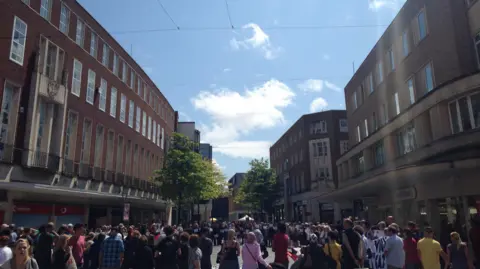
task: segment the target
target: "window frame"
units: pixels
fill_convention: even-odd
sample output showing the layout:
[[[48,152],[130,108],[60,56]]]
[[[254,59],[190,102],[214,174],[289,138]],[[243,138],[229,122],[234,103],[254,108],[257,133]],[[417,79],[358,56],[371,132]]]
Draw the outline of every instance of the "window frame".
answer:
[[[71,93],[76,96],[79,97],[80,97],[81,91],[81,87],[83,68],[83,64],[78,59],[74,58],[73,66],[72,71],[72,80]],[[76,68],[76,63],[79,63],[80,67],[79,75],[79,79],[77,79],[75,78]],[[78,93],[74,91],[76,87],[74,86],[77,81],[78,83]]]
[[[395,92],[394,95],[395,110],[396,114],[395,116],[399,115],[401,112],[399,97],[398,92]]]
[[[92,105],[94,105],[94,98],[96,82],[96,72],[91,69],[88,70],[87,82],[86,101],[88,103]],[[90,79],[91,81],[90,75],[93,74],[93,83],[92,85]],[[89,87],[92,86],[94,87]],[[90,99],[91,97],[91,101]]]
[[[68,36],[70,25],[70,18],[71,12],[69,8],[62,2],[61,5],[60,15],[59,22],[59,30],[63,33]],[[65,15],[63,11],[65,11],[66,14]],[[63,21],[64,18],[67,21]],[[65,29],[62,28],[66,27],[65,28]]]
[[[76,33],[75,39],[75,43],[81,47],[84,48],[85,30],[86,25],[84,21],[83,21],[79,18],[77,18]],[[81,26],[79,30],[79,28],[80,24]]]
[[[128,125],[130,128],[134,128],[134,120],[135,122],[134,115],[135,105],[134,100],[129,100],[129,104],[128,121]]]
[[[425,88],[427,93],[431,91],[435,88],[435,81],[434,70],[432,62],[430,62],[423,66],[422,70],[425,84]],[[428,88],[428,81],[427,72],[427,68],[430,69],[431,81],[431,89]]]
[[[122,92],[121,95],[120,102],[121,100],[120,107],[120,115],[119,117],[121,122],[124,123],[125,123],[126,119],[126,105],[127,101],[126,97]]]
[[[98,51],[98,38],[99,38],[97,34],[90,29],[91,31],[90,37],[91,37],[90,41],[90,45],[89,54],[96,59],[97,59]]]
[[[114,87],[111,87],[110,96],[110,109],[109,114],[114,118],[116,118],[117,103],[118,93],[118,89]]]
[[[28,24],[17,16],[15,16],[14,19],[12,30],[12,38],[10,46],[9,59],[14,62],[20,65],[21,66],[23,66],[25,59],[25,54],[26,40],[28,32]],[[16,30],[17,20],[24,25],[25,25],[25,32],[23,38],[23,45],[19,42],[15,42],[15,34]],[[20,46],[22,46],[22,50],[21,61],[15,60],[17,59],[12,58],[12,54],[14,53],[13,49],[14,47],[14,43]],[[17,55],[15,51],[15,55],[19,57],[21,55]],[[20,37],[19,40],[21,39]]]
[[[417,28],[418,34],[417,39],[418,37],[417,44],[419,43],[427,37],[429,33],[427,20],[427,16],[425,8],[422,8],[417,15],[416,18],[418,29]],[[421,31],[420,16],[423,15],[424,30],[425,30],[424,36],[421,35]]]
[[[406,82],[407,88],[409,95],[410,105],[414,104],[415,102],[416,97],[415,86],[415,81],[414,76],[412,76],[408,78]]]
[[[40,7],[39,12],[40,16],[48,21],[52,20],[51,19],[52,7],[52,0],[41,0],[40,3]],[[48,6],[49,7],[45,8],[44,4],[46,3]],[[42,14],[42,10],[43,11],[47,12],[47,14]]]
[[[98,109],[104,112],[105,112],[106,108],[107,91],[108,87],[108,82],[103,78],[101,78],[100,85],[99,89],[98,87],[99,95]]]
[[[450,126],[452,134],[457,134],[465,132],[463,123],[461,115],[459,100],[463,98],[466,98],[467,102],[469,118],[470,124],[472,128],[466,131],[476,130],[475,129],[480,129],[480,122],[477,127],[477,122],[475,122],[473,107],[471,97],[473,96],[480,95],[480,91],[476,91],[466,95],[461,96],[453,100],[448,103],[448,107]],[[453,103],[454,103],[456,112],[458,132],[455,132],[453,127],[452,116],[451,107],[449,106]]]

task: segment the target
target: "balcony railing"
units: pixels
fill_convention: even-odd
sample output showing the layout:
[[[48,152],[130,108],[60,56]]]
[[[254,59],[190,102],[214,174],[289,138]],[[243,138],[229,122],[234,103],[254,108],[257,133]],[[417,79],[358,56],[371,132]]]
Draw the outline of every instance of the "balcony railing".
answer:
[[[125,186],[126,184],[126,176],[122,173],[116,173],[114,181],[113,181],[115,185],[122,186],[122,185]]]
[[[78,174],[79,178],[88,179],[94,178],[93,177],[93,167],[86,163],[76,163],[76,166],[77,164],[79,168],[78,170]]]
[[[46,170],[55,173],[59,171],[60,157],[57,155],[48,153],[37,150],[30,150],[26,149],[22,151],[22,162],[23,166],[31,168],[38,168]]]
[[[105,181],[109,183],[113,183],[115,179],[115,173],[112,171],[105,170],[106,178],[105,176]]]
[[[105,179],[105,170],[99,167],[93,167],[93,174],[92,179],[100,181],[104,181]]]

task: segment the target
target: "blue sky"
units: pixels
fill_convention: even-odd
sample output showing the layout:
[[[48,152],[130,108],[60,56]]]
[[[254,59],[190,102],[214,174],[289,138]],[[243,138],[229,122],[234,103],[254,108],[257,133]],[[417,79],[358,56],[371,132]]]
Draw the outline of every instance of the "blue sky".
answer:
[[[230,24],[224,0],[160,0],[180,29],[176,31],[141,31],[146,30],[175,28],[174,24],[161,8],[158,0],[78,0],[82,5],[104,26],[147,72],[180,115],[180,121],[194,121],[201,132],[201,140],[214,146],[214,158],[227,177],[248,170],[248,163],[252,158],[267,157],[269,148],[302,114],[329,109],[345,109],[343,88],[353,74],[352,62],[358,67],[406,0],[227,0],[234,30],[227,29]],[[328,26],[366,26],[370,27],[333,28]]]

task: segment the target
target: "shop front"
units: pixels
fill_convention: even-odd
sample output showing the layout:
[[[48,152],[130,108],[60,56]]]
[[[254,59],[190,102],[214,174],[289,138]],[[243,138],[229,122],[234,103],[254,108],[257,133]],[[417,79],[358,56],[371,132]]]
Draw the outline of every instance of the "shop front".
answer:
[[[85,206],[71,205],[66,205],[56,204],[55,207],[55,221],[57,225],[68,224],[78,224],[76,223],[86,224],[85,211]]]
[[[27,202],[14,202],[13,209],[12,222],[18,227],[39,227],[39,226],[47,223],[52,220],[52,214],[54,207],[52,204],[26,203]]]

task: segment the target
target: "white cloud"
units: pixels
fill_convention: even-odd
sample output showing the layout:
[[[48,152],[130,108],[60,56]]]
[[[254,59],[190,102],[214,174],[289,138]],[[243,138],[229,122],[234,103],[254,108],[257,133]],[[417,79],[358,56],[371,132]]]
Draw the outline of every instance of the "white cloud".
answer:
[[[390,9],[396,12],[397,11],[400,9],[405,2],[407,0],[369,0],[369,9],[372,10],[377,11],[381,9],[386,8]]]
[[[195,108],[203,111],[210,116],[212,125],[200,125],[199,128],[202,134],[202,140],[210,143],[215,146],[215,151],[234,157],[263,157],[268,156],[268,150],[270,145],[270,141],[259,141],[241,140],[242,136],[249,134],[253,131],[258,130],[271,128],[277,125],[286,122],[282,110],[292,103],[295,93],[285,84],[275,79],[271,79],[263,84],[252,89],[247,89],[242,93],[226,89],[220,89],[212,91],[203,91],[191,100]]]
[[[213,158],[212,161],[213,164],[221,170],[224,171],[226,168],[226,166],[223,166],[219,164],[215,158]]]
[[[318,112],[326,108],[328,105],[327,101],[323,98],[320,97],[313,100],[310,105],[310,113]]]
[[[306,92],[321,92],[323,89],[325,87],[331,90],[336,91],[341,91],[341,88],[334,84],[326,80],[314,79],[309,79],[297,85],[298,88]]]
[[[223,71],[225,73],[229,72],[232,70],[229,68],[224,68]]]
[[[279,54],[283,51],[283,48],[274,46],[270,41],[270,37],[262,30],[260,26],[254,23],[248,23],[241,28],[248,29],[252,30],[253,34],[250,38],[246,38],[243,40],[237,40],[235,37],[230,40],[230,45],[233,50],[238,50],[243,49],[247,50],[252,49],[257,49],[261,51],[265,59],[270,60],[277,58]]]

